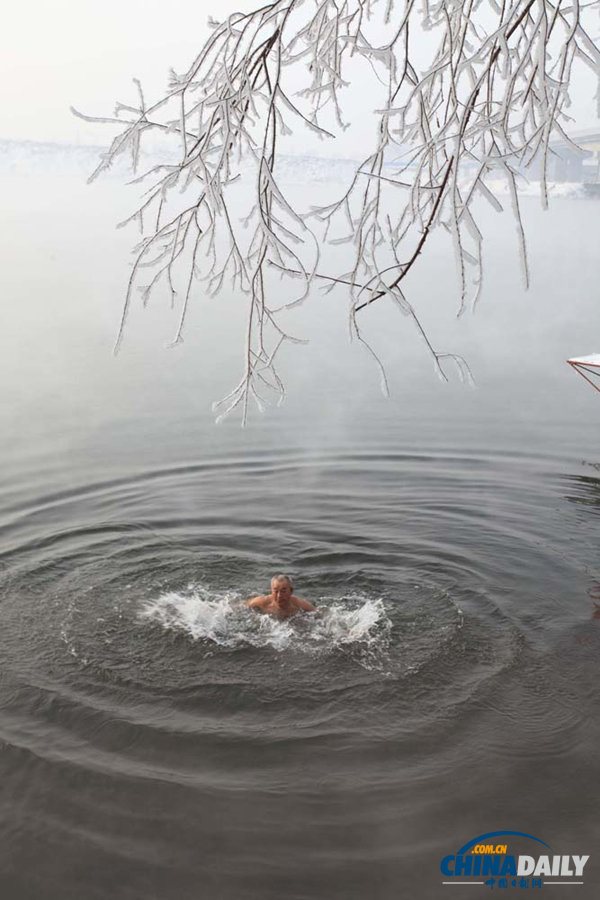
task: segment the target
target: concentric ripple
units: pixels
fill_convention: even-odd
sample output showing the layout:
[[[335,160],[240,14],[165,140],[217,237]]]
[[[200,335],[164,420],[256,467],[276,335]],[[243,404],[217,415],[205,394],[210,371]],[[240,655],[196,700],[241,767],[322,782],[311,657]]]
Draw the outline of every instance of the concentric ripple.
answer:
[[[543,486],[516,481],[523,476],[513,461],[438,455],[358,452],[349,453],[259,455],[150,472],[48,495],[6,510],[4,529],[7,535],[2,586],[6,659],[12,674],[29,682],[58,679],[93,692],[115,684],[150,693],[159,688],[177,693],[203,682],[231,676],[238,664],[245,680],[265,689],[277,665],[314,683],[324,679],[343,696],[347,681],[404,679],[427,673],[430,697],[456,692],[461,701],[518,658],[527,632],[534,641],[538,634],[509,593],[519,575],[524,588],[530,568],[556,565],[543,542],[543,526],[531,529],[531,504],[542,496]],[[272,572],[288,569],[296,576],[299,592],[317,604],[322,614],[282,623],[251,613],[240,602],[264,590]],[[510,553],[512,571],[508,579],[502,556]],[[282,495],[292,515],[282,516]]]
[[[222,858],[206,822],[197,818],[193,798],[233,832],[257,820],[255,841],[264,841],[275,820],[285,832],[288,820],[272,799],[294,794],[299,821],[312,821],[321,790],[327,792],[333,832],[341,827],[343,812],[335,813],[336,791],[368,801],[356,820],[364,830],[374,812],[394,818],[394,803],[420,783],[436,783],[443,798],[445,781],[462,765],[462,735],[470,734],[471,755],[507,766],[515,760],[566,759],[587,752],[593,631],[575,642],[583,617],[563,599],[576,583],[589,590],[590,569],[560,541],[565,512],[577,519],[579,498],[589,501],[589,477],[574,484],[522,458],[362,451],[247,455],[104,480],[13,502],[4,509],[0,581],[2,668],[0,741],[15,766],[34,759],[51,788],[38,820],[50,833],[74,839],[81,818],[89,821],[88,838],[114,866],[154,866],[156,853],[175,853],[193,821],[195,840]],[[242,601],[265,590],[272,573],[292,573],[298,594],[314,602],[319,611],[281,622],[248,609]],[[153,834],[138,841],[116,840],[111,828],[146,834],[139,809],[145,809]],[[10,798],[12,821],[30,821],[26,792]],[[157,803],[172,823],[168,835],[157,823]],[[182,872],[196,871],[197,857],[183,855]],[[135,798],[133,809],[124,811],[115,795]],[[242,862],[233,880],[240,888],[245,870]],[[552,664],[561,656],[569,660],[557,673]]]

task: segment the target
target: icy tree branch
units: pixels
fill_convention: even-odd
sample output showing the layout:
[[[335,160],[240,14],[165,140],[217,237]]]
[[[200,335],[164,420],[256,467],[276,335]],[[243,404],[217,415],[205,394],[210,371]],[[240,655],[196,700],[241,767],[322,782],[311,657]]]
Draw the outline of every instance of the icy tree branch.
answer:
[[[167,92],[149,106],[137,81],[138,104],[117,106],[114,117],[93,120],[123,126],[91,178],[101,174],[120,154],[129,153],[134,171],[139,167],[141,139],[154,130],[173,136],[181,148],[178,164],[155,166],[136,180],[150,185],[132,218],[141,229],[115,349],[119,348],[135,290],[140,291],[144,304],[160,280],[167,282],[172,304],[180,303],[180,317],[173,344],[182,343],[190,302],[199,285],[206,294],[217,294],[226,285],[247,296],[247,322],[242,376],[230,394],[213,405],[220,418],[239,408],[245,423],[250,400],[262,408],[271,398],[281,402],[286,392],[275,365],[284,344],[301,341],[282,328],[282,310],[305,300],[315,279],[348,290],[350,332],[368,349],[380,371],[384,391],[388,388],[382,363],[362,335],[359,316],[375,302],[389,301],[413,321],[443,378],[442,360],[452,357],[464,375],[469,369],[461,358],[435,351],[401,285],[422,255],[432,232],[441,227],[451,236],[460,287],[459,314],[478,302],[483,282],[483,234],[475,218],[475,200],[482,197],[501,210],[493,189],[493,177],[504,177],[517,227],[525,287],[529,276],[517,181],[518,173],[540,162],[542,203],[547,204],[547,160],[552,136],[565,137],[573,66],[578,60],[600,73],[600,53],[589,33],[588,18],[597,4],[542,0],[408,0],[397,10],[392,0],[278,0],[212,25],[213,32],[185,74],[172,73]],[[296,126],[328,140],[345,128],[344,94],[352,94],[348,66],[351,57],[366,61],[383,92],[370,155],[359,164],[348,187],[334,203],[307,212],[295,209],[276,176],[281,140]],[[347,243],[353,255],[347,272],[319,272],[319,245]],[[299,293],[285,306],[275,304],[268,275],[275,270],[301,284]],[[232,198],[238,180],[252,189],[252,204],[244,216],[237,215]],[[290,76],[294,72],[304,78],[301,90],[292,90]],[[143,271],[152,271],[150,282],[139,284]]]

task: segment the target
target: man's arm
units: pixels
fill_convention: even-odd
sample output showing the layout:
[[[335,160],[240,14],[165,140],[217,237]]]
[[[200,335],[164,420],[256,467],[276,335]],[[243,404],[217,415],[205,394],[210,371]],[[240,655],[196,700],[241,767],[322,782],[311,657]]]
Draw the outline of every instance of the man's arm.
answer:
[[[245,601],[244,605],[253,608],[260,608],[264,603],[266,599],[264,596],[259,596],[250,599],[250,600]]]

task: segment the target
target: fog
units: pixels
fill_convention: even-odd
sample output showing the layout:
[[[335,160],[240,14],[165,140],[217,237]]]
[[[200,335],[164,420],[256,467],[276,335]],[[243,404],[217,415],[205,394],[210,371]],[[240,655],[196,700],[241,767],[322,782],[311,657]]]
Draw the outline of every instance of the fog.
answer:
[[[600,312],[597,303],[597,202],[579,197],[556,197],[545,214],[536,196],[524,197],[524,213],[532,273],[531,290],[524,291],[517,261],[517,239],[510,211],[499,214],[485,206],[478,210],[485,238],[485,288],[477,309],[458,318],[458,281],[449,237],[436,231],[420,264],[406,281],[406,292],[437,352],[462,354],[472,370],[475,387],[463,384],[452,362],[444,362],[447,384],[437,378],[431,357],[412,322],[382,298],[359,314],[364,335],[384,363],[391,391],[389,400],[381,395],[377,367],[361,345],[348,339],[348,297],[342,287],[326,294],[317,284],[304,304],[281,315],[284,329],[310,343],[283,348],[279,371],[288,391],[285,404],[262,415],[252,408],[251,427],[278,427],[302,421],[305,430],[368,428],[372,419],[449,423],[454,416],[458,427],[497,428],[502,432],[507,420],[534,433],[540,420],[588,421],[596,412],[596,393],[564,363],[568,357],[596,351]],[[115,175],[86,186],[83,171],[57,175],[46,158],[47,171],[24,175],[29,163],[12,159],[18,174],[3,175],[2,237],[13,249],[2,271],[2,292],[6,300],[1,342],[2,379],[9,392],[4,414],[10,436],[27,429],[34,435],[62,432],[67,447],[69,426],[94,428],[106,420],[139,422],[146,417],[179,415],[205,438],[213,417],[211,403],[228,393],[242,374],[248,301],[226,289],[210,298],[201,284],[194,290],[183,345],[166,350],[176,331],[180,308],[171,309],[167,293],[157,289],[145,310],[135,295],[119,357],[112,355],[137,229],[115,230],[114,224],[132,210],[137,189],[124,187]],[[339,168],[324,163],[321,169],[312,165],[310,193],[298,168],[288,190],[298,203],[320,202],[340,191]],[[293,298],[297,281],[273,281],[283,303]],[[324,265],[341,264],[348,248],[333,248]],[[227,428],[240,424],[235,413]]]

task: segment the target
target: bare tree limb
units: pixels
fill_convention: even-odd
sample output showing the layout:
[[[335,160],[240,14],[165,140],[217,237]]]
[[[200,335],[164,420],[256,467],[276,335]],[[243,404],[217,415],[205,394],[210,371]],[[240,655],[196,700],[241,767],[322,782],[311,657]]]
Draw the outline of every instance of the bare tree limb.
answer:
[[[81,117],[122,127],[91,177],[95,177],[128,151],[135,171],[139,165],[141,141],[153,130],[173,137],[181,150],[178,164],[153,166],[136,180],[153,179],[142,203],[129,219],[142,227],[114,351],[120,347],[134,290],[140,290],[144,304],[164,275],[173,305],[183,296],[175,344],[182,342],[188,309],[200,284],[204,294],[217,294],[229,285],[248,299],[243,375],[231,393],[213,406],[221,418],[239,407],[245,423],[251,399],[262,409],[269,395],[281,403],[286,391],[273,363],[285,344],[302,342],[282,326],[286,308],[304,302],[317,279],[347,289],[350,333],[369,350],[387,391],[387,378],[377,352],[363,339],[360,316],[374,302],[388,300],[414,323],[443,378],[442,361],[451,359],[468,378],[467,364],[456,355],[436,351],[401,285],[426,249],[437,227],[451,235],[460,285],[459,315],[479,301],[483,283],[483,232],[475,217],[480,196],[501,211],[493,186],[498,173],[506,180],[519,240],[525,287],[529,284],[525,236],[519,205],[517,174],[539,163],[542,201],[547,204],[547,162],[552,136],[568,139],[569,86],[578,60],[600,73],[600,52],[589,33],[588,18],[599,4],[548,0],[457,0],[404,0],[399,11],[387,0],[272,0],[247,13],[234,13],[221,23],[211,22],[212,33],[185,74],[172,73],[165,96],[149,106],[137,81],[138,103],[118,104],[113,117]],[[293,124],[329,141],[345,129],[343,91],[350,92],[349,59],[363,61],[376,76],[375,89],[380,90],[371,150],[336,201],[309,211],[296,209],[283,188],[278,170],[282,144]],[[350,256],[344,271],[322,271],[319,248],[326,244],[347,244]],[[268,276],[273,271],[302,282],[300,293],[287,303],[277,303]],[[245,183],[251,202],[242,215],[237,187]],[[137,283],[144,269],[155,270],[148,285]]]

